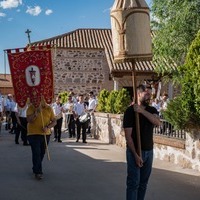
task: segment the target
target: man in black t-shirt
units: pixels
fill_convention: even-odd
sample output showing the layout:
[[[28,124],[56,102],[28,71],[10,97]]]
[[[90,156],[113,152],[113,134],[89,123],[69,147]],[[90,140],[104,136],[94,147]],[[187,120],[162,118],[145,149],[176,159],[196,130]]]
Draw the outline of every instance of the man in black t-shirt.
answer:
[[[145,195],[148,181],[151,173],[152,168],[153,156],[153,131],[154,125],[160,126],[160,121],[159,116],[157,110],[153,107],[149,106],[150,98],[150,94],[143,85],[140,85],[137,90],[138,100],[138,104],[135,104],[128,107],[124,114],[123,124],[127,145],[126,155],[127,159],[127,179],[126,200],[144,200]],[[142,154],[141,157],[138,153],[138,147],[137,140],[136,127],[135,112],[137,112],[139,116],[140,137],[141,143],[141,150]]]

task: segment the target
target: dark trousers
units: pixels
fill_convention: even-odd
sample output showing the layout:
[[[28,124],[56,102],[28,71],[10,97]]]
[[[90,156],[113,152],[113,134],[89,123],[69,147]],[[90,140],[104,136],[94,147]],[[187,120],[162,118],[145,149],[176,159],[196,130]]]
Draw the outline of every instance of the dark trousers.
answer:
[[[21,138],[24,144],[27,144],[27,119],[24,117],[19,117],[21,125],[17,123],[15,134],[15,142],[18,142],[19,140],[20,132],[21,134]]]
[[[8,130],[11,128],[11,112],[9,111],[7,111],[5,112],[6,116],[6,124],[5,129]]]
[[[134,155],[133,154],[131,150],[127,147],[126,153],[127,163],[127,180],[126,185],[127,183],[126,194],[126,200],[144,200],[145,198],[146,191],[149,178],[151,174],[152,169],[153,155],[153,150],[147,151],[142,151],[143,166],[141,168],[137,166]]]
[[[11,112],[12,126],[11,131],[9,132],[14,133],[15,133],[17,125],[17,119],[15,113],[16,112]]]
[[[43,173],[42,168],[42,163],[45,153],[46,147],[45,140],[45,136],[43,135],[29,135],[28,138],[29,144],[31,145],[32,155],[32,159],[33,167],[32,167],[34,175],[35,174],[41,174]],[[48,144],[50,139],[50,135],[46,135],[47,143]]]
[[[80,138],[80,134],[82,129],[82,138],[83,142],[86,142],[86,130],[88,127],[88,122],[81,123],[79,120],[78,118],[76,122],[77,126],[77,142]]]
[[[75,137],[75,122],[73,114],[69,114],[71,115],[68,115],[68,121],[69,119],[68,123],[68,127],[69,137],[73,137],[71,136]]]
[[[58,139],[58,142],[61,138],[61,134],[62,130],[61,132],[62,126],[62,124],[63,118],[61,118],[57,120],[57,123],[54,127],[54,138]]]

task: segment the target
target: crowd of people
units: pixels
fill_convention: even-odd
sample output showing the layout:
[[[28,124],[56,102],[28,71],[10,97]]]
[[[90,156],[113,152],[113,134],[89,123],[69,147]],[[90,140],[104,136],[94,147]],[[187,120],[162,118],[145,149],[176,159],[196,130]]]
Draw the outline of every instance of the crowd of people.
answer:
[[[86,138],[88,132],[91,136],[94,136],[94,112],[97,106],[97,99],[92,91],[87,95],[85,95],[79,94],[76,98],[73,92],[69,93],[67,102],[63,104],[61,102],[61,98],[59,95],[56,99],[56,102],[52,104],[53,111],[55,115],[57,120],[57,124],[54,128],[54,141],[62,142],[61,137],[62,131],[61,131],[63,123],[64,121],[64,124],[67,130],[68,130],[69,138],[76,138],[76,142],[80,142],[79,141],[82,135],[82,141],[83,143],[87,143]],[[66,120],[63,120],[63,116],[64,118]]]
[[[94,136],[94,112],[97,106],[97,99],[92,91],[87,94],[83,95],[81,94],[76,96],[73,91],[69,91],[67,102],[61,104],[61,96],[56,96],[55,102],[49,105],[52,109],[56,119],[56,125],[52,128],[53,136],[53,141],[62,142],[62,128],[65,127],[68,133],[69,138],[76,138],[76,142],[80,142],[79,141],[82,135],[82,142],[87,144],[86,137],[88,133],[90,136]],[[15,143],[19,144],[20,137],[23,142],[23,145],[28,146],[27,133],[27,110],[29,106],[28,103],[24,108],[20,108],[15,101],[14,96],[15,95],[9,94],[3,98],[0,91],[0,114],[1,124],[4,123],[5,125],[5,130],[11,134],[15,134]]]

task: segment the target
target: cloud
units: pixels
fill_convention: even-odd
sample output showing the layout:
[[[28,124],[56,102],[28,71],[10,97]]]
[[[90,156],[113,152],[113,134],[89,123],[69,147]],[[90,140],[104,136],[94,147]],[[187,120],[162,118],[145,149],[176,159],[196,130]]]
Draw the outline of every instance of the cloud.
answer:
[[[4,13],[0,12],[0,17],[5,17],[7,15]]]
[[[46,15],[49,15],[53,13],[54,12],[50,9],[47,9],[45,12]]]
[[[19,6],[20,5],[22,5],[22,0],[2,0],[4,1],[0,1],[0,7],[2,7],[4,9],[15,8]]]
[[[32,8],[33,7],[27,6],[27,8],[26,13],[27,13],[34,16],[38,16],[42,11],[41,7],[40,6],[36,6]]]

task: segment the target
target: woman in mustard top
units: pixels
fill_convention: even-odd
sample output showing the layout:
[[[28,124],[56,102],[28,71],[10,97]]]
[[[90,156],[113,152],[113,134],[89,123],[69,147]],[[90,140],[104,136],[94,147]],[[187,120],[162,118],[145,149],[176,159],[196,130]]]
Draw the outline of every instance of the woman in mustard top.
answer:
[[[35,174],[35,178],[39,180],[43,178],[42,163],[42,161],[44,157],[46,148],[46,144],[45,143],[47,142],[48,145],[50,138],[51,131],[49,130],[56,125],[56,119],[53,112],[52,108],[48,105],[44,103],[38,108],[35,108],[32,104],[28,107],[27,112],[27,119],[28,123],[27,128],[27,134],[29,143],[31,147],[32,153],[33,173]],[[45,136],[46,138],[46,142],[45,141]]]

